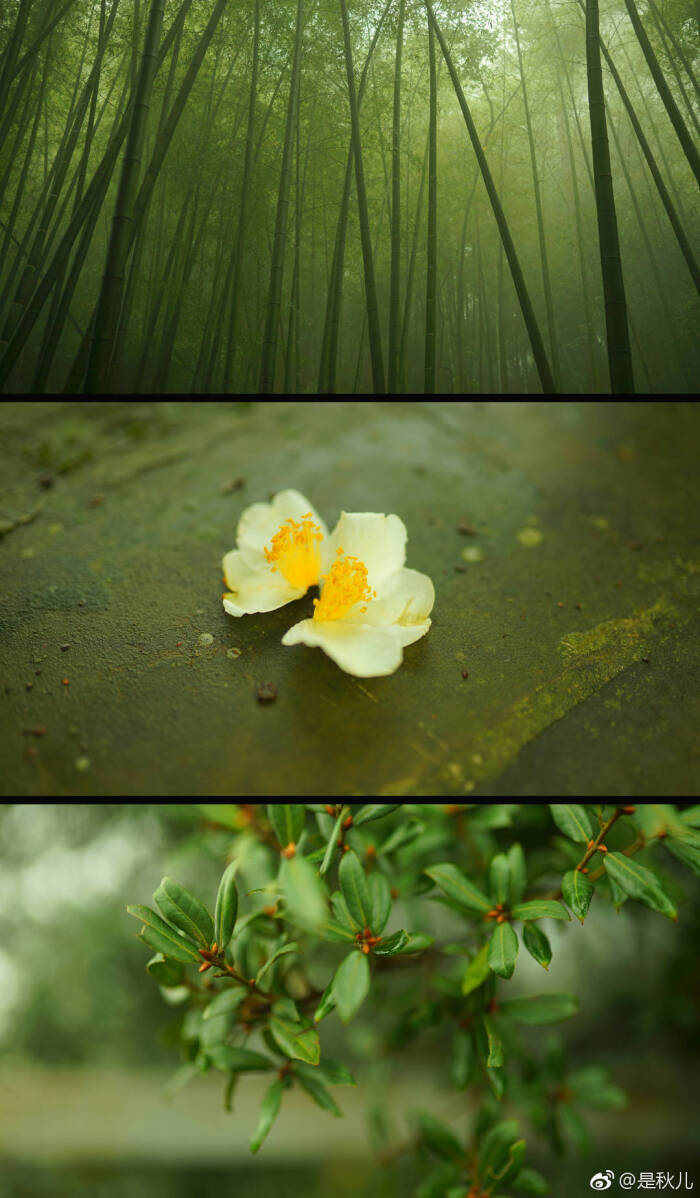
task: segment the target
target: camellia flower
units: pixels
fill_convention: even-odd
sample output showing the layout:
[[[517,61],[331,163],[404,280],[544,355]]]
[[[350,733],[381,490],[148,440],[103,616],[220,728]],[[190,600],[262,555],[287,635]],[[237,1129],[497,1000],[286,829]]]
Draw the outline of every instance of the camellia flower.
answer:
[[[402,521],[395,515],[343,512],[332,535],[306,498],[294,490],[280,492],[269,504],[255,503],[241,515],[237,532],[238,547],[223,558],[223,570],[230,592],[223,595],[224,609],[233,616],[273,610],[304,595],[309,586],[319,585],[320,597],[314,600],[314,617],[298,622],[284,635],[283,645],[302,644],[321,647],[345,671],[365,678],[393,673],[402,662],[403,647],[425,635],[431,625],[429,615],[434,602],[434,587],[429,577],[404,566],[407,533]]]
[[[254,503],[241,514],[237,529],[237,548],[224,556],[222,564],[225,581],[230,591],[223,595],[224,609],[233,616],[271,611],[303,596],[310,586],[318,585],[321,571],[319,544],[328,538],[327,528],[312,506],[300,493],[294,490],[287,490],[276,494],[270,503]]]
[[[345,671],[360,678],[392,674],[402,662],[403,648],[426,634],[431,624],[429,616],[435,599],[433,583],[428,576],[404,566],[407,532],[403,522],[395,515],[342,512],[333,534],[319,545],[322,567],[319,599],[314,599],[314,617],[297,622],[283,637],[283,645],[303,644],[321,648]]]

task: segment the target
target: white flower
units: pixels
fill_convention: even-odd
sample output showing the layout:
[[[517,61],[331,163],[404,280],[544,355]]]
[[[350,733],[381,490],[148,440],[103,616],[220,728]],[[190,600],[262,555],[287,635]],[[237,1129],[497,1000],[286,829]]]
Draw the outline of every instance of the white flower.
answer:
[[[232,616],[271,611],[303,596],[309,587],[319,583],[321,568],[319,545],[328,540],[327,528],[310,503],[296,490],[286,490],[277,494],[270,503],[256,503],[247,508],[240,517],[237,529],[237,548],[224,555],[222,565],[225,581],[230,591],[222,596],[224,608]]]
[[[320,647],[345,671],[359,677],[389,675],[397,669],[403,659],[403,648],[425,635],[431,624],[429,617],[434,601],[434,588],[429,576],[404,567],[407,533],[403,522],[395,515],[342,512],[333,534],[320,543],[321,572],[320,599],[315,600],[314,618],[301,620],[283,636],[283,645],[303,644]]]

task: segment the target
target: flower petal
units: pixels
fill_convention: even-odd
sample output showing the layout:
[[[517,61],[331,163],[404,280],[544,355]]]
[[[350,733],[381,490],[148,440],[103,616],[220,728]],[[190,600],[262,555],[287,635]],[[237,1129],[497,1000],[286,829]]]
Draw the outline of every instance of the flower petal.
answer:
[[[280,527],[290,517],[298,522],[304,514],[311,513],[312,519],[319,527],[324,539],[320,544],[324,544],[328,537],[327,527],[310,502],[297,490],[289,489],[277,493],[270,503],[254,503],[244,510],[239,520],[237,528],[237,542],[239,550],[251,568],[268,568],[263,550]]]
[[[282,639],[283,645],[305,644],[311,647],[320,647],[343,670],[358,677],[369,677],[389,675],[399,667],[403,659],[402,645],[416,639],[416,628],[406,629],[399,626],[379,627],[342,621],[320,621],[306,619],[291,627]],[[430,626],[429,620],[418,636]],[[411,640],[404,639],[407,634]]]
[[[387,576],[378,585],[376,598],[365,604],[358,603],[343,617],[343,621],[381,626],[399,626],[406,628],[421,626],[427,621],[435,600],[434,586],[429,576],[413,569],[404,567]],[[412,642],[402,641],[407,644]]]
[[[322,542],[320,548],[321,554],[322,572],[327,572],[335,559],[337,548],[341,547],[346,555],[355,556],[367,566],[369,585],[374,588],[388,575],[401,568],[404,564],[407,533],[405,526],[398,516],[378,513],[347,513],[343,511],[332,534]]]
[[[272,611],[302,596],[306,593],[304,588],[294,588],[278,573],[272,573],[265,562],[265,569],[252,569],[240,551],[232,549],[224,558],[222,562],[226,584],[232,593],[223,600],[224,609],[234,617],[252,613]]]

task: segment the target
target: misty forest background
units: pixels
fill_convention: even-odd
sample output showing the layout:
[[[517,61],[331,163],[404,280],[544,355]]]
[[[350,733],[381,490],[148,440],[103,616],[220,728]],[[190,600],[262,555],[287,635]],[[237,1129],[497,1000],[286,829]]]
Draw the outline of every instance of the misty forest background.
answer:
[[[700,15],[699,0],[600,0],[549,0],[3,0],[0,10],[0,387],[6,392],[385,393],[696,391],[700,374],[698,238]]]

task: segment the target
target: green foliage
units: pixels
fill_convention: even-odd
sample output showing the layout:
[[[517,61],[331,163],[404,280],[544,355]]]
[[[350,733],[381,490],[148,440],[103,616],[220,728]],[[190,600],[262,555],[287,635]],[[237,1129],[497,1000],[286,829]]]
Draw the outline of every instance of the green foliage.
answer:
[[[325,1021],[337,1016],[340,1026],[363,1020],[378,1050],[397,1052],[419,1037],[443,1038],[450,1059],[445,1071],[458,1093],[472,1089],[481,1099],[471,1139],[463,1143],[444,1122],[422,1111],[414,1149],[438,1160],[417,1187],[416,1198],[479,1191],[494,1196],[512,1188],[527,1194],[547,1194],[547,1181],[524,1163],[527,1150],[516,1119],[499,1119],[500,1104],[507,1095],[554,1148],[587,1146],[585,1110],[618,1110],[626,1100],[600,1064],[568,1070],[561,1042],[546,1039],[541,1059],[535,1055],[542,1027],[576,1017],[578,996],[566,993],[525,994],[510,987],[520,974],[519,945],[546,970],[556,961],[556,950],[537,921],[552,918],[557,937],[589,934],[571,920],[562,898],[583,925],[596,890],[596,911],[627,900],[674,919],[681,890],[657,871],[657,853],[681,845],[677,869],[697,850],[694,822],[666,805],[651,812],[607,805],[554,805],[537,809],[485,806],[366,804],[249,807],[243,831],[234,832],[236,816],[230,816],[229,862],[219,880],[213,922],[203,901],[166,876],[154,894],[164,917],[139,904],[126,909],[143,924],[139,935],[154,951],[146,970],[172,1002],[188,1003],[177,1032],[183,1063],[170,1084],[174,1089],[211,1068],[227,1074],[226,1106],[237,1078],[247,1071],[278,1071],[264,1098],[250,1149],[257,1151],[274,1125],[285,1089],[295,1085],[326,1113],[338,1118],[342,1111],[328,1087],[356,1084],[346,1064],[324,1058]]]

